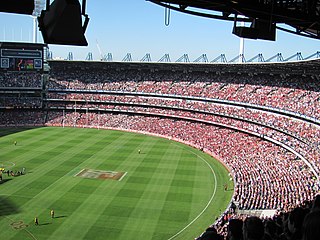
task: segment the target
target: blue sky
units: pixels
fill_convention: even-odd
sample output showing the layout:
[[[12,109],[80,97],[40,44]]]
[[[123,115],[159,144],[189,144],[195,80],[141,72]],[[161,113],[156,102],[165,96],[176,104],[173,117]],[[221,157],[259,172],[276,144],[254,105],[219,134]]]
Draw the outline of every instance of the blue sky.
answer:
[[[139,61],[146,53],[150,53],[153,61],[158,61],[164,54],[169,53],[172,61],[174,61],[187,52],[191,61],[197,58],[202,54],[206,54],[210,61],[222,53],[226,54],[227,59],[230,60],[239,54],[239,38],[232,34],[233,23],[224,21],[203,18],[171,11],[170,26],[165,26],[164,17],[164,8],[144,0],[87,0],[87,14],[91,18],[85,35],[89,44],[88,47],[49,45],[54,57],[66,58],[69,52],[73,53],[74,59],[84,60],[90,51],[95,59],[100,59],[97,43],[98,42],[103,54],[112,53],[114,60],[121,61],[127,53],[131,53],[133,61]],[[314,40],[278,31],[276,42],[260,40],[245,40],[245,58],[249,59],[259,53],[263,54],[266,59],[280,52],[286,58],[300,51],[304,58],[320,50],[320,40]],[[31,42],[33,21],[30,16],[4,13],[0,13],[0,41],[18,41]],[[42,43],[41,33],[38,38]]]

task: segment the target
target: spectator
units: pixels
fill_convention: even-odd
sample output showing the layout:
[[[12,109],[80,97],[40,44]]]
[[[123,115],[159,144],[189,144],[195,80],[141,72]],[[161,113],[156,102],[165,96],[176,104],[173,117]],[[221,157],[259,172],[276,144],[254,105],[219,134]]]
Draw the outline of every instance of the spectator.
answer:
[[[317,195],[316,195],[315,199],[314,199],[311,211],[320,211],[320,194],[319,194]]]
[[[254,217],[250,217],[246,218],[243,224],[243,239],[246,240],[262,240],[264,236],[264,228],[262,220],[260,218],[253,216]]]
[[[285,230],[286,236],[288,240],[301,240],[302,236],[302,226],[304,218],[307,213],[308,210],[301,207],[296,207],[290,212],[288,217],[286,221],[285,220],[287,227]]]
[[[228,226],[227,239],[230,240],[242,240],[243,238],[242,233],[243,221],[240,219],[233,219],[229,220]]]
[[[275,221],[270,220],[266,220],[264,224],[265,234],[265,240],[269,239],[274,240],[278,240],[279,238],[278,234],[279,230],[278,230],[279,228],[276,223]]]
[[[223,237],[219,234],[217,232],[215,228],[211,227],[210,227],[198,238],[196,239],[199,240],[223,240]]]
[[[303,225],[303,235],[302,240],[319,240],[320,238],[320,211],[317,210],[317,211],[310,212],[305,218]]]

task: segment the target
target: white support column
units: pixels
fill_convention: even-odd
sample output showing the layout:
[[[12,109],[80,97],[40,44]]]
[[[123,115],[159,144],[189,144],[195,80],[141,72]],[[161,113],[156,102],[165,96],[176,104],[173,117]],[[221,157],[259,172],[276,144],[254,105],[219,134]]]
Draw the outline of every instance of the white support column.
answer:
[[[243,63],[244,55],[244,38],[240,38],[240,42],[239,53],[239,63]],[[245,25],[245,23],[243,22],[241,22],[241,26],[244,27]]]
[[[33,43],[37,43],[38,42],[37,38],[38,32],[37,20],[37,16],[32,16],[33,20]]]
[[[65,126],[65,110],[63,110],[63,129]]]

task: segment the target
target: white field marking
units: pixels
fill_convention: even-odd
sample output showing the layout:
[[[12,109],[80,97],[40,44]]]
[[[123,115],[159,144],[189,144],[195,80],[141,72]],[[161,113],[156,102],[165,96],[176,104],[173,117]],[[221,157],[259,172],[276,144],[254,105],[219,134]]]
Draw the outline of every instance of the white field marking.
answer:
[[[22,228],[24,229],[20,229],[26,231],[32,239],[37,240],[37,239],[30,231],[25,228]],[[4,216],[12,222],[16,222],[15,221],[7,216]]]
[[[199,218],[201,217],[201,216],[207,209],[213,200],[214,197],[216,193],[217,185],[217,181],[215,172],[211,166],[204,158],[200,156],[196,153],[192,152],[191,150],[185,149],[183,149],[190,152],[198,157],[206,163],[211,170],[211,171],[213,174],[215,182],[214,186],[214,190],[212,195],[209,201],[203,210],[187,225],[177,233],[168,239],[168,240],[172,240],[184,231],[190,226]],[[177,147],[182,148],[184,147],[177,146]]]
[[[118,181],[120,181],[126,176],[127,172],[125,172]]]
[[[72,176],[76,177],[82,173],[82,172],[86,170],[87,169],[82,169],[82,170]],[[73,169],[72,171],[74,171]]]

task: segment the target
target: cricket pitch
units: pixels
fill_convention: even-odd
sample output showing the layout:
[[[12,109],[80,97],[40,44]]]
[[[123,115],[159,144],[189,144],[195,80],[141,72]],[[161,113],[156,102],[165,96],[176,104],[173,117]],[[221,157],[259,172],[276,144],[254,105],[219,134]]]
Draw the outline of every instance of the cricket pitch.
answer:
[[[74,176],[76,176],[84,178],[96,179],[109,180],[116,180],[121,181],[123,178],[127,173],[128,172],[119,172],[102,170],[84,169],[83,169]]]

